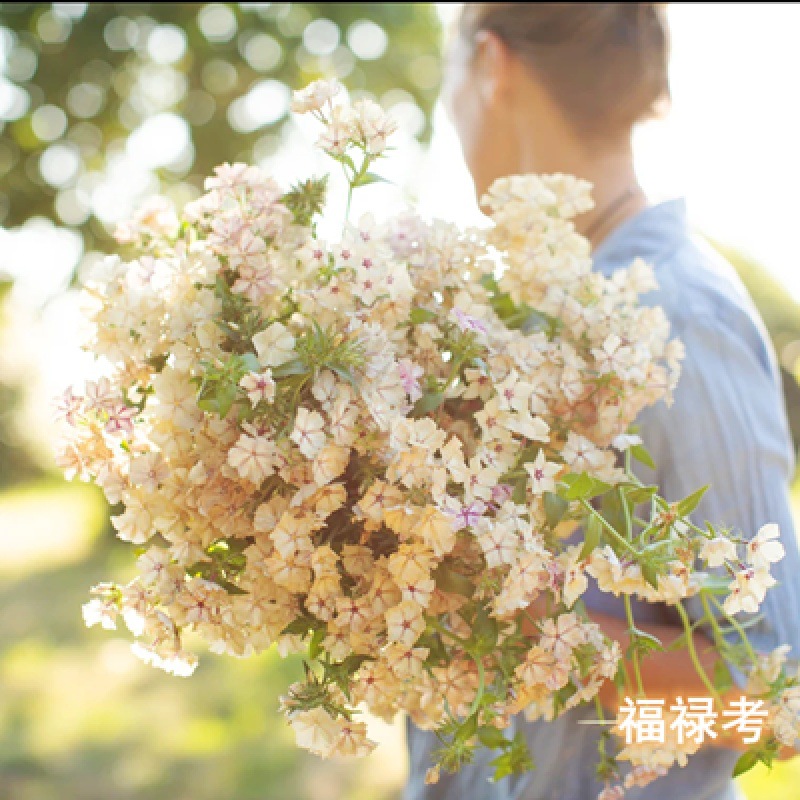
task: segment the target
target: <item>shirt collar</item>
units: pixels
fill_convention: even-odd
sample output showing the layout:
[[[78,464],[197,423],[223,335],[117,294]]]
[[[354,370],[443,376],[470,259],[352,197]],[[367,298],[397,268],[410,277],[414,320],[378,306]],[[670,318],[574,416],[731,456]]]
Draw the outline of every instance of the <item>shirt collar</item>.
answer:
[[[607,274],[621,266],[626,266],[638,257],[656,266],[660,256],[675,249],[676,245],[686,240],[689,235],[685,201],[682,197],[651,205],[626,220],[609,234],[593,252],[594,269]]]

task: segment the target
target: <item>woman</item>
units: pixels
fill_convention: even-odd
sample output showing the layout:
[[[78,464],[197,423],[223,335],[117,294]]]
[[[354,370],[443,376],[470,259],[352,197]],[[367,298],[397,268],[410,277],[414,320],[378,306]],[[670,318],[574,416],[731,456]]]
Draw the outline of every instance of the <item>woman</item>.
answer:
[[[641,467],[640,478],[658,484],[666,498],[676,501],[702,485],[712,484],[695,515],[750,536],[767,522],[778,522],[786,555],[773,572],[779,583],[767,594],[762,622],[750,632],[759,649],[768,650],[785,641],[800,657],[800,561],[789,507],[788,483],[794,464],[776,361],[763,324],[732,267],[689,235],[682,200],[650,206],[635,176],[630,138],[634,125],[656,112],[668,99],[668,35],[663,8],[656,4],[466,3],[448,57],[445,97],[479,196],[500,176],[518,173],[571,173],[594,183],[595,208],[577,221],[595,249],[595,268],[607,274],[639,257],[654,265],[660,288],[643,299],[665,307],[673,332],[686,346],[683,374],[671,409],[660,403],[640,416],[641,434],[657,465],[656,473]],[[592,710],[577,709],[553,722],[515,720],[516,727],[524,732],[537,767],[533,773],[489,784],[491,753],[481,751],[472,765],[427,787],[424,776],[437,740],[409,725],[410,776],[406,800],[593,800],[604,787],[594,776],[600,727],[576,724],[579,718],[596,718]],[[642,788],[630,788],[625,797],[665,800],[731,800],[738,795],[730,777],[739,753],[721,737],[689,759],[689,764]],[[708,696],[685,650],[651,655],[643,661],[645,693],[651,698]],[[590,587],[586,603],[595,622],[625,645],[627,627],[621,602]],[[668,643],[683,632],[670,607],[636,603],[638,625]],[[610,684],[600,697],[614,717],[619,700]],[[717,658],[707,638],[702,657],[711,669]],[[738,697],[744,682],[736,675]]]

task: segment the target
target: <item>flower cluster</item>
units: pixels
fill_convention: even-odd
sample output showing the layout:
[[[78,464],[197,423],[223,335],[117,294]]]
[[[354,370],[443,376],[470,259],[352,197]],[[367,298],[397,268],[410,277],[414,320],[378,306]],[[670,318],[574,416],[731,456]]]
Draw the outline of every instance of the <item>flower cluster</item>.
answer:
[[[770,528],[747,544],[746,566],[736,561],[736,539],[688,521],[702,493],[671,504],[634,478],[629,461],[650,459],[631,426],[641,409],[669,396],[678,379],[681,345],[669,339],[664,311],[637,302],[655,283],[652,269],[640,261],[607,277],[593,271],[588,242],[574,229],[573,217],[591,207],[588,184],[567,176],[515,176],[496,182],[484,201],[494,224],[490,231],[466,230],[406,213],[382,223],[369,215],[345,226],[339,241],[323,241],[315,226],[325,200],[325,179],[310,179],[286,191],[256,166],[218,166],[201,197],[176,214],[159,204],[124,227],[121,237],[139,251],[132,262],[109,256],[85,286],[95,335],[88,346],[107,366],[107,376],[63,395],[58,407],[66,431],[57,458],[68,475],[95,481],[122,511],[112,518],[119,538],[138,547],[138,575],[126,585],[99,584],[84,609],[86,623],[114,627],[119,613],[137,639],[136,652],[148,662],[179,675],[191,674],[197,659],[183,644],[188,631],[201,635],[213,651],[243,658],[272,646],[305,655],[305,678],[290,686],[281,703],[300,745],[322,755],[361,755],[372,749],[360,708],[388,719],[401,710],[443,739],[437,764],[450,771],[469,761],[478,742],[498,750],[497,777],[530,768],[523,741],[502,734],[514,712],[550,718],[594,698],[603,681],[623,678],[621,647],[590,620],[580,599],[591,577],[606,591],[672,603],[719,585],[693,567],[698,554],[711,566],[735,565],[725,611],[754,610],[768,585],[768,566],[780,556]],[[384,153],[395,123],[371,101],[342,104],[338,85],[318,82],[295,96],[294,110],[314,115],[324,127],[318,144],[344,168],[351,191],[376,179],[369,167]],[[786,698],[777,730],[797,730],[797,699]],[[634,660],[661,646],[631,629]],[[532,620],[527,608],[538,599],[548,611]],[[566,537],[583,525],[579,543]]]

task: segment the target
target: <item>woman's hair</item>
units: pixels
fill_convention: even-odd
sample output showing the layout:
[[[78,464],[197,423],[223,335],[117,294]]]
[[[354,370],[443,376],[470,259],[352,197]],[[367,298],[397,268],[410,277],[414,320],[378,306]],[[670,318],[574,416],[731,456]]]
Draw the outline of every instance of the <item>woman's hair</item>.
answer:
[[[516,3],[464,3],[459,26],[461,35],[471,40],[478,31],[492,31],[529,65],[567,116],[584,132],[605,135],[629,130],[634,124],[660,114],[670,100],[668,77],[669,40],[664,3]]]

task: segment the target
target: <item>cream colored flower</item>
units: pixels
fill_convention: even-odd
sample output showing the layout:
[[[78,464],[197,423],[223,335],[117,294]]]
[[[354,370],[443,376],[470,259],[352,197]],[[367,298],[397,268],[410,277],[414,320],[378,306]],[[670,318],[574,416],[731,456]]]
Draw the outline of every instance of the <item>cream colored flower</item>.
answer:
[[[385,615],[387,630],[388,641],[402,644],[410,648],[414,645],[425,628],[425,624],[420,606],[412,600],[403,600],[400,604],[386,611]]]
[[[746,545],[746,556],[747,562],[757,569],[769,569],[769,565],[780,561],[785,555],[783,544],[779,541],[774,541],[780,538],[780,528],[775,524],[766,524],[760,528],[758,532]]]
[[[319,412],[300,407],[297,411],[293,431],[290,437],[298,446],[300,452],[309,459],[315,458],[325,444],[326,437],[325,432],[325,420]]]
[[[737,557],[736,544],[729,539],[721,536],[717,536],[704,542],[700,551],[700,557],[707,563],[709,567],[719,567],[725,564],[726,561],[736,561]]]
[[[417,521],[416,531],[419,537],[434,553],[437,557],[441,557],[451,551],[455,543],[455,529],[451,518],[433,506],[429,506],[422,510]]]
[[[278,462],[278,452],[275,443],[268,437],[243,433],[228,453],[228,464],[236,470],[240,476],[257,485],[273,473]]]
[[[553,619],[547,618],[540,624],[541,633],[540,646],[552,653],[557,662],[568,662],[571,658],[573,649],[585,641],[585,634],[580,620],[574,612],[567,612]]]
[[[278,367],[293,358],[295,354],[294,350],[295,340],[290,331],[281,322],[273,322],[267,329],[256,334],[252,340],[259,362],[263,367]]]
[[[335,744],[340,732],[339,727],[334,719],[322,708],[317,707],[309,710],[292,712],[288,717],[290,725],[294,729],[297,745],[313,753],[324,757],[328,756]]]
[[[547,461],[545,457],[544,450],[540,450],[536,458],[533,462],[526,462],[524,466],[530,477],[528,484],[531,491],[534,495],[540,495],[546,492],[551,492],[555,491],[555,477],[562,469],[561,465]]]
[[[131,484],[154,492],[170,475],[169,467],[160,452],[150,452],[132,459],[129,476]]]
[[[291,110],[296,113],[305,113],[319,110],[342,90],[342,86],[337,80],[315,80],[303,89],[294,91],[291,103]]]
[[[752,613],[756,612],[763,601],[767,589],[773,586],[776,582],[766,569],[745,568],[737,572],[729,585],[730,593],[724,602],[723,606],[726,613],[732,615],[742,611]]]
[[[271,376],[271,369],[267,369],[262,373],[251,372],[243,376],[238,385],[244,389],[247,394],[253,408],[261,402],[265,401],[269,402],[273,400],[275,396],[275,384]]]

